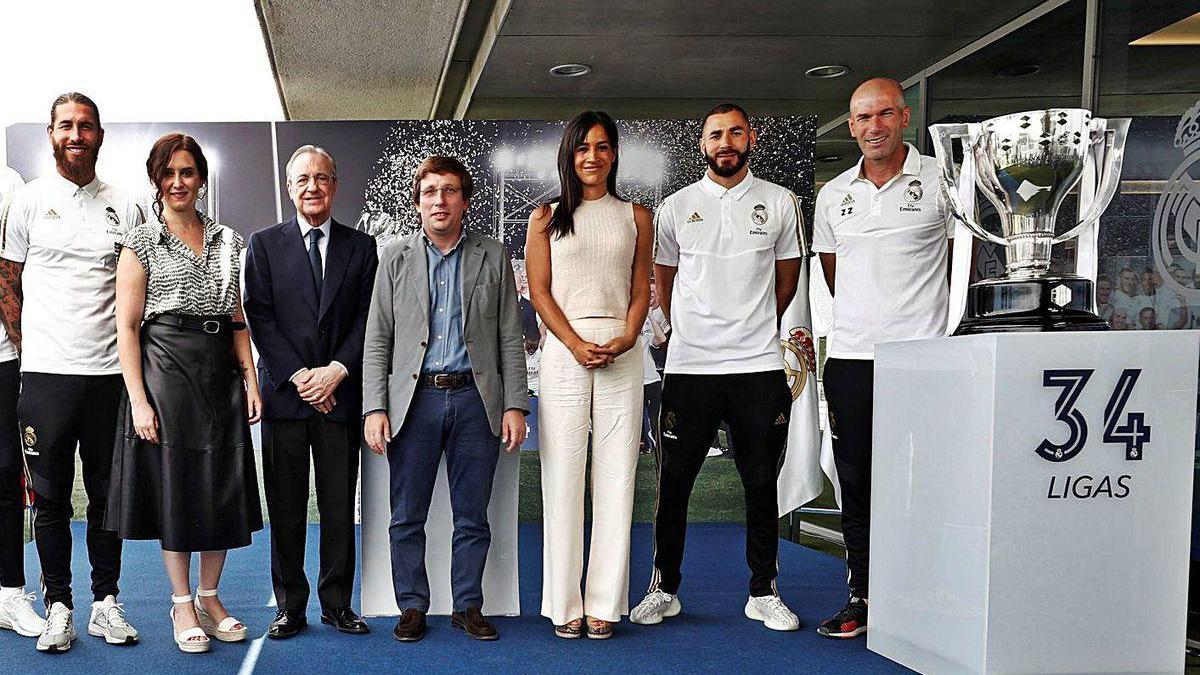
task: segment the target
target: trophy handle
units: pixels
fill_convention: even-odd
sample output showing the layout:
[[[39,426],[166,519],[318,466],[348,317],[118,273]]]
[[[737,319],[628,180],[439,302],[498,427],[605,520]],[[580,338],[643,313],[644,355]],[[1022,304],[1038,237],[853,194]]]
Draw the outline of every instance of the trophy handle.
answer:
[[[1085,228],[1095,224],[1109,204],[1119,185],[1119,178],[1121,173],[1125,143],[1130,122],[1129,117],[1104,120],[1106,126],[1103,139],[1103,149],[1102,153],[1089,152],[1093,162],[1102,163],[1102,168],[1098,188],[1087,210],[1080,219],[1075,227],[1053,239],[1052,243],[1057,244],[1075,237]]]
[[[989,232],[976,222],[967,211],[961,200],[957,191],[960,173],[953,161],[953,142],[955,138],[964,139],[963,162],[975,162],[974,154],[968,145],[971,140],[970,125],[965,123],[934,124],[928,129],[934,141],[935,156],[941,178],[939,182],[947,205],[953,217],[962,223],[977,237],[1006,247],[1009,243],[1003,238]],[[970,189],[976,189],[973,184]]]

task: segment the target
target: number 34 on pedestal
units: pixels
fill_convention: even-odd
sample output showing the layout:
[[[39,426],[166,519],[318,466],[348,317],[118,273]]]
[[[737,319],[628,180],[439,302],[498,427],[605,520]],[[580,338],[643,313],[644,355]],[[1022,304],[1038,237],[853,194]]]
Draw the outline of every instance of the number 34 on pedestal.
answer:
[[[1055,418],[1067,426],[1070,435],[1065,442],[1057,443],[1048,438],[1042,440],[1036,451],[1039,456],[1051,462],[1064,462],[1076,456],[1086,444],[1088,436],[1088,426],[1086,416],[1074,406],[1094,373],[1094,369],[1054,369],[1043,371],[1043,387],[1061,388],[1055,404]],[[1124,445],[1126,460],[1142,460],[1144,447],[1151,439],[1151,427],[1146,423],[1145,412],[1125,412],[1124,408],[1141,374],[1141,369],[1130,368],[1122,371],[1104,409],[1104,443]]]

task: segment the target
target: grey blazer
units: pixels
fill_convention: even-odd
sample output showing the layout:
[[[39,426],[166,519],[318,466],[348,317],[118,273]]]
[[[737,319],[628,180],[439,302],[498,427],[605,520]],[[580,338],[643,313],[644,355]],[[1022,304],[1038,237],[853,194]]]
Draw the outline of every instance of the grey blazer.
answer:
[[[418,382],[428,338],[430,298],[425,240],[419,231],[382,248],[367,322],[363,358],[363,413],[386,410],[393,436],[401,430]],[[499,436],[503,412],[513,408],[529,413],[523,334],[512,267],[504,246],[496,239],[468,231],[462,244],[461,283],[465,342],[475,382],[484,404],[492,432]]]

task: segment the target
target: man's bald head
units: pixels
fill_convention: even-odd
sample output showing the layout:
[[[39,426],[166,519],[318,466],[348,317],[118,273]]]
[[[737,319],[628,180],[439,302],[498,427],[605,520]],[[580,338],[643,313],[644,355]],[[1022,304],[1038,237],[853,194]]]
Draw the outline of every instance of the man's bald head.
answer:
[[[903,89],[898,81],[888,78],[872,78],[860,84],[853,93],[850,102],[850,112],[848,122],[851,134],[856,139],[865,159],[873,162],[888,161],[894,157],[903,158],[903,131],[909,123],[910,111],[904,102]]]
[[[856,101],[862,101],[868,99],[890,98],[897,108],[905,108],[903,88],[899,82],[891,78],[880,77],[866,80],[857,87],[850,98],[850,107],[853,112]]]

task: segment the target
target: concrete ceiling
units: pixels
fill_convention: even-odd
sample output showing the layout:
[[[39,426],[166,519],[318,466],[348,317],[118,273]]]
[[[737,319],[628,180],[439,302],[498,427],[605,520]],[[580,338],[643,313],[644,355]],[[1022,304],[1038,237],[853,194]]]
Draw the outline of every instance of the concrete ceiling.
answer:
[[[873,74],[905,78],[1036,5],[1038,0],[948,3],[935,0],[885,4],[868,0],[769,1],[734,3],[724,0],[616,0],[600,3],[589,0],[514,0],[472,95],[468,117],[568,117],[584,107],[601,107],[616,115],[647,117],[693,115],[722,100],[738,100],[756,114],[816,113],[822,123],[844,111],[849,94],[858,81]],[[831,63],[848,65],[852,70],[847,77],[824,81],[803,77],[807,68]],[[593,72],[583,78],[563,79],[548,75],[550,66],[569,62],[591,64]]]
[[[334,4],[312,0],[255,0],[288,119],[426,118],[431,117],[516,118],[569,117],[584,106],[600,106],[619,116],[658,117],[689,115],[721,99],[741,100],[759,114],[817,113],[823,118],[839,114],[854,83],[870,73],[904,78],[1037,4],[1039,0],[952,3],[924,0],[884,7],[870,0],[763,1],[735,4],[725,0],[456,0],[348,0]],[[819,81],[803,78],[806,68],[827,63],[848,64],[852,74],[839,80]],[[588,63],[595,70],[584,78],[564,79],[549,76],[549,67],[566,62]]]
[[[468,2],[436,0],[255,0],[287,119],[350,119],[429,118]]]
[[[444,118],[541,119],[566,118],[585,108],[601,108],[618,117],[692,117],[724,99],[741,103],[756,115],[816,114],[821,124],[844,115],[851,90],[865,77],[881,75],[905,79],[1037,6],[1042,0],[880,3],[875,0],[766,0],[738,3],[722,0],[346,0],[338,4],[308,0],[255,0],[288,119]],[[1074,0],[929,78],[929,119],[996,114],[1049,105],[1077,105],[1082,88],[1083,0]],[[1195,61],[1196,47],[1126,48],[1128,42],[1189,15],[1188,3],[1127,0],[1104,4],[1100,90],[1102,114],[1106,100],[1133,105],[1150,115],[1155,101],[1172,110],[1200,89],[1195,69],[1180,66]],[[839,155],[839,161],[818,164],[818,179],[835,174],[857,157],[857,149],[842,125],[818,139],[817,157]],[[833,81],[804,78],[805,69],[824,64],[845,64],[852,72]],[[580,78],[554,78],[547,71],[560,63],[586,63],[594,70]],[[1006,79],[996,76],[1003,68],[1031,63],[1042,69],[1034,77]]]

